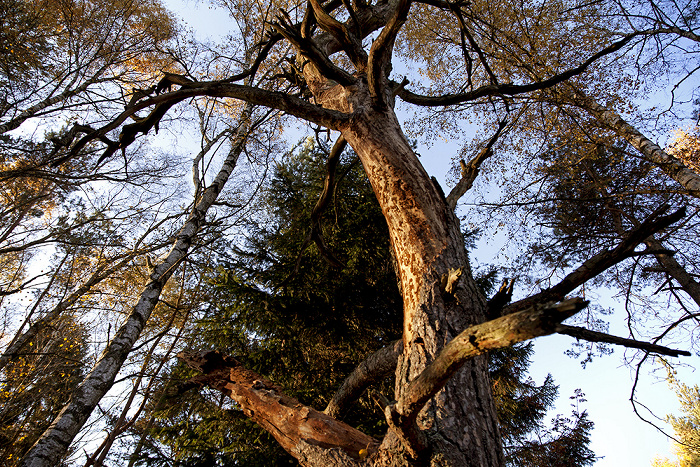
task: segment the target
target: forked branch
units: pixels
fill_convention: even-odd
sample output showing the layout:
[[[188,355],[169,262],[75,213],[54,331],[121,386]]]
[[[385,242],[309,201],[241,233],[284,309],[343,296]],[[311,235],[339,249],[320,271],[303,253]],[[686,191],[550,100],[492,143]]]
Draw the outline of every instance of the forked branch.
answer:
[[[536,304],[522,311],[467,328],[444,347],[432,363],[425,368],[421,374],[410,383],[402,398],[387,409],[391,414],[391,418],[399,432],[404,438],[404,444],[410,445],[422,439],[415,421],[418,414],[425,404],[441,390],[446,383],[462,366],[467,360],[491,350],[507,347],[519,342],[554,333],[558,324],[587,306],[588,302],[580,298],[573,298],[560,303]],[[426,446],[414,446],[410,451],[419,452]]]
[[[374,105],[378,108],[383,108],[387,105],[385,93],[388,82],[388,76],[391,69],[391,58],[396,37],[401,28],[407,19],[408,14],[411,4],[411,0],[398,0],[395,10],[385,26],[371,46],[369,56],[369,63],[367,76],[369,91]]]

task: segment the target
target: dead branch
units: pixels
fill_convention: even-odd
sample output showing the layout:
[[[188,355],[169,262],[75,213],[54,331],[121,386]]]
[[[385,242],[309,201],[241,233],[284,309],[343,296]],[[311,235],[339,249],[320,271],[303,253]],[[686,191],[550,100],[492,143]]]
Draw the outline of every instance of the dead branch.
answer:
[[[458,201],[472,186],[479,173],[482,163],[493,154],[492,148],[501,134],[507,123],[506,120],[499,121],[498,128],[494,134],[483,149],[467,164],[462,160],[460,161],[461,167],[461,178],[457,184],[452,190],[446,199],[448,205],[451,210],[455,209]]]
[[[327,246],[323,237],[320,219],[331,198],[335,185],[335,179],[336,169],[343,151],[348,144],[342,135],[337,140],[329,153],[326,166],[327,168],[327,173],[322,192],[311,214],[311,229],[301,246],[295,265],[293,272],[284,280],[285,285],[290,278],[298,273],[304,253],[312,241],[317,245],[321,254],[330,265],[337,268],[341,268],[345,266],[332,252]]]
[[[681,356],[691,356],[690,352],[681,350],[677,350],[655,344],[624,338],[569,325],[560,324],[556,326],[556,333],[568,335],[575,338],[593,342],[601,342],[606,343],[644,350],[651,353],[676,357]]]
[[[233,399],[245,414],[274,436],[285,450],[300,460],[319,455],[319,451],[328,451],[337,447],[344,455],[354,459],[360,459],[360,451],[364,449],[376,450],[378,446],[377,440],[323,413],[302,404],[297,400],[284,394],[282,388],[252,371],[245,369],[234,359],[216,352],[191,353],[181,352],[177,357],[190,367],[204,373],[207,378],[198,380],[222,392]]]

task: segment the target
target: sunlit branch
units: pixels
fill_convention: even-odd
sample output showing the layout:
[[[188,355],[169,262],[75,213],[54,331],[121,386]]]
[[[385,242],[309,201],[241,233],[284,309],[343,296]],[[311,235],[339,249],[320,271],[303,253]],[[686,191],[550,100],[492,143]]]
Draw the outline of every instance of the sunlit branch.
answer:
[[[311,6],[318,25],[323,29],[335,37],[339,42],[346,53],[357,69],[360,72],[366,68],[368,58],[366,53],[362,47],[361,40],[354,34],[350,31],[346,25],[340,22],[327,13],[320,4],[318,0],[308,0]],[[351,7],[348,11],[352,11]]]
[[[342,85],[347,86],[353,84],[357,79],[341,68],[335,65],[323,51],[319,49],[311,38],[305,38],[301,36],[298,26],[293,24],[284,10],[281,10],[278,22],[272,26],[299,51],[298,52],[312,62],[326,78],[331,79]]]
[[[369,448],[374,452],[379,445],[375,439],[323,413],[302,404],[297,400],[286,395],[280,386],[276,385],[255,372],[245,369],[234,359],[215,352],[192,353],[182,352],[177,357],[190,367],[204,373],[203,377],[197,378],[197,383],[204,383],[219,390],[236,401],[243,412],[259,424],[273,436],[286,451],[298,458],[307,459],[319,456],[331,448],[337,448],[347,457],[359,460],[361,450]]]
[[[461,173],[462,177],[446,198],[446,202],[451,210],[455,209],[458,201],[472,186],[479,173],[482,163],[493,154],[492,147],[497,141],[503,130],[507,124],[507,120],[501,120],[499,124],[498,128],[486,145],[468,164],[461,160]]]
[[[444,347],[433,361],[409,385],[402,398],[394,405],[387,407],[391,422],[407,439],[408,444],[413,440],[420,442],[421,437],[415,424],[416,417],[425,404],[436,394],[467,360],[491,350],[507,347],[519,342],[554,333],[558,323],[570,317],[587,306],[588,302],[580,298],[573,298],[560,303],[536,303],[519,312],[467,328]],[[418,451],[426,446],[415,446],[414,450]]]

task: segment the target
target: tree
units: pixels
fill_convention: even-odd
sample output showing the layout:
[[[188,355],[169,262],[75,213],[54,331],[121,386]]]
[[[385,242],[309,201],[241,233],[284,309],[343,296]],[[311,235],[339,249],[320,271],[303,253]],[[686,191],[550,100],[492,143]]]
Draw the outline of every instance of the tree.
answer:
[[[678,380],[674,370],[664,361],[668,374],[668,383],[674,391],[680,403],[681,416],[668,415],[667,420],[673,428],[676,436],[675,446],[677,457],[677,462],[673,462],[668,459],[656,459],[652,465],[661,466],[693,467],[700,464],[700,390],[697,385],[691,387]]]
[[[15,361],[4,369],[0,392],[2,399],[2,410],[0,414],[0,454],[4,464],[9,466],[16,465],[21,457],[43,432],[65,404],[72,391],[83,378],[87,366],[85,360],[87,352],[87,332],[75,318],[70,316],[64,316],[49,329],[44,329],[36,335],[24,353]]]
[[[103,109],[66,132],[50,162],[55,165],[70,163],[90,144],[102,149],[98,164],[108,161],[152,130],[158,131],[164,116],[180,102],[203,97],[238,100],[247,103],[235,114],[239,125],[230,155],[235,160],[243,152],[250,129],[252,106],[271,109],[338,133],[337,147],[349,144],[359,157],[384,215],[401,285],[403,315],[401,351],[397,359],[393,400],[383,401],[388,430],[382,442],[283,393],[282,388],[219,352],[181,354],[183,360],[205,373],[199,380],[233,398],[243,412],[273,435],[283,448],[305,465],[355,465],[360,458],[374,465],[503,465],[504,457],[484,353],[557,331],[592,340],[612,342],[674,356],[684,352],[559,324],[588,304],[581,298],[566,298],[587,281],[620,262],[638,256],[637,245],[683,218],[683,209],[669,214],[659,209],[607,249],[594,253],[554,285],[504,307],[499,299],[489,305],[473,278],[459,221],[441,188],[428,176],[401,127],[395,110],[396,96],[408,104],[442,110],[448,107],[491,109],[495,120],[520,108],[517,102],[530,99],[546,103],[547,91],[562,89],[565,95],[571,82],[585,91],[591,77],[617,65],[616,58],[632,50],[637,39],[660,33],[630,29],[600,34],[599,23],[612,13],[623,17],[616,4],[601,12],[597,4],[553,1],[529,5],[500,2],[452,3],[439,1],[321,2],[312,0],[306,5],[259,5],[246,9],[236,1],[227,5],[240,25],[242,50],[230,60],[233,69],[222,78],[213,66],[210,80],[194,75],[184,61],[179,74],[168,71],[156,86],[134,91],[123,110]],[[233,166],[229,159],[219,177],[201,195],[167,257],[157,265],[137,304],[60,415],[26,455],[21,465],[54,465],[62,457],[96,405],[114,384],[117,373],[147,322],[163,288],[177,264],[184,259]],[[424,88],[391,78],[395,49],[408,54],[411,64],[426,65]],[[460,114],[456,110],[434,120],[435,131]],[[474,180],[481,164],[476,160],[464,178]],[[689,16],[685,25],[692,30],[696,17]],[[456,71],[446,65],[464,62]],[[363,378],[352,372],[347,380]],[[430,27],[434,20],[445,28]]]
[[[393,382],[388,365],[381,385],[373,387],[372,394],[341,406],[333,396],[347,373],[369,356],[400,336],[396,316],[400,316],[400,299],[381,212],[355,154],[338,158],[334,183],[324,182],[328,149],[308,138],[298,150],[278,163],[248,231],[248,243],[220,257],[226,258],[214,278],[218,291],[191,331],[198,341],[189,350],[216,348],[240,359],[246,367],[269,377],[284,388],[285,392],[346,422],[376,437],[387,428],[375,401],[377,394],[389,394]],[[283,465],[293,461],[268,434],[252,425],[236,407],[207,392],[171,395],[187,373],[180,367],[174,367],[163,397],[153,400],[153,420],[143,432],[144,426],[135,427],[135,434],[146,440],[138,456],[144,465],[165,465],[174,460],[186,465],[212,464]],[[587,448],[586,438],[591,426],[584,412],[576,410],[570,420],[558,415],[553,427],[545,427],[544,418],[556,398],[557,389],[550,375],[540,386],[526,376],[532,353],[531,344],[491,352],[488,367],[509,466],[588,465],[596,458]],[[493,295],[495,273],[476,276],[480,288],[488,295]],[[322,245],[309,245],[311,224],[322,228]],[[321,214],[317,224],[310,220],[329,194],[329,208]],[[330,265],[329,255],[343,265]]]

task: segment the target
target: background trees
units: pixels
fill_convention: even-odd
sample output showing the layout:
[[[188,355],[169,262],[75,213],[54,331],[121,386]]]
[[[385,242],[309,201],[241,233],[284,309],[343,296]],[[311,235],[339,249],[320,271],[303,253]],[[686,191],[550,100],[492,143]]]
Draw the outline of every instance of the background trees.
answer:
[[[162,374],[188,374],[164,362],[179,350],[229,349],[249,368],[265,374],[308,405],[329,401],[332,391],[361,359],[384,346],[397,362],[394,389],[377,403],[366,400],[346,417],[358,439],[383,435],[376,416],[392,425],[383,445],[362,443],[374,464],[411,456],[456,464],[503,463],[486,362],[481,358],[462,360],[429,381],[439,351],[467,328],[517,310],[578,310],[583,301],[565,300],[588,280],[610,281],[626,292],[630,341],[590,332],[605,330],[595,313],[588,313],[590,330],[549,324],[517,339],[531,338],[542,329],[665,352],[632,340],[682,339],[695,328],[695,224],[697,190],[691,143],[662,149],[646,119],[627,104],[660,83],[649,78],[664,75],[677,85],[663,123],[684,128],[680,89],[694,75],[697,9],[691,2],[610,4],[546,1],[531,3],[388,2],[262,5],[224,3],[237,27],[221,47],[187,42],[157,3],[48,2],[41,11],[22,2],[9,5],[32,29],[6,24],[3,46],[17,54],[3,55],[3,217],[1,278],[7,346],[0,362],[9,372],[37,336],[81,310],[94,364],[54,425],[25,457],[25,464],[58,463],[80,434],[95,434],[91,421],[108,430],[87,463],[101,465],[112,447],[126,450],[138,438],[131,460],[173,457],[192,439],[186,419],[167,402],[194,383],[223,387],[211,374],[189,382],[159,383]],[[400,107],[422,108],[406,126],[422,138],[465,139],[459,185],[483,190],[487,220],[470,210],[461,211],[465,222],[498,232],[506,225],[514,233],[508,246],[525,254],[505,268],[517,274],[516,303],[506,307],[511,292],[505,289],[488,302],[470,270],[462,230],[451,209],[467,187],[449,196],[426,174],[393,109]],[[309,172],[310,179],[300,181],[278,170],[270,186],[287,203],[276,210],[278,226],[255,216],[257,187],[265,184],[270,156],[280,151],[279,129],[290,115],[341,134],[325,159],[308,152],[286,170]],[[337,162],[347,142],[355,149],[385,217],[394,259],[367,241],[385,225],[353,202],[362,183],[358,164],[347,169]],[[189,130],[188,121],[196,122],[201,147],[177,155],[147,144],[153,135]],[[327,223],[330,196],[298,198],[291,195],[320,180],[323,172],[334,203],[357,214],[350,224]],[[332,452],[304,439],[302,448],[286,448],[305,463],[328,463]],[[586,421],[582,412],[575,412],[570,438],[584,464]],[[400,279],[402,326],[376,300],[396,305],[393,270]],[[673,305],[657,311],[654,334],[640,336],[651,327],[634,325],[665,300]],[[221,338],[208,312],[222,312],[231,327]],[[462,126],[467,117],[481,120],[483,134],[476,138]],[[211,399],[188,405],[195,418],[203,416]],[[215,277],[224,287],[209,295],[203,277]],[[256,378],[255,395],[268,397],[268,383]],[[293,407],[301,425],[312,408]],[[500,182],[504,199],[496,200],[492,188]],[[387,344],[401,337],[399,356]],[[193,185],[178,184],[189,168]],[[330,190],[343,177],[347,191]],[[337,279],[321,273],[341,266]],[[206,367],[234,364],[222,357]],[[368,225],[378,229],[370,235],[356,234]],[[343,456],[357,458],[360,450],[352,447]],[[305,245],[288,246],[293,234]],[[344,233],[360,245],[343,244]],[[157,419],[164,410],[175,422]],[[382,278],[356,273],[370,269]],[[237,395],[240,409],[253,413]],[[46,258],[47,269],[32,267]],[[230,307],[210,306],[217,299]]]

